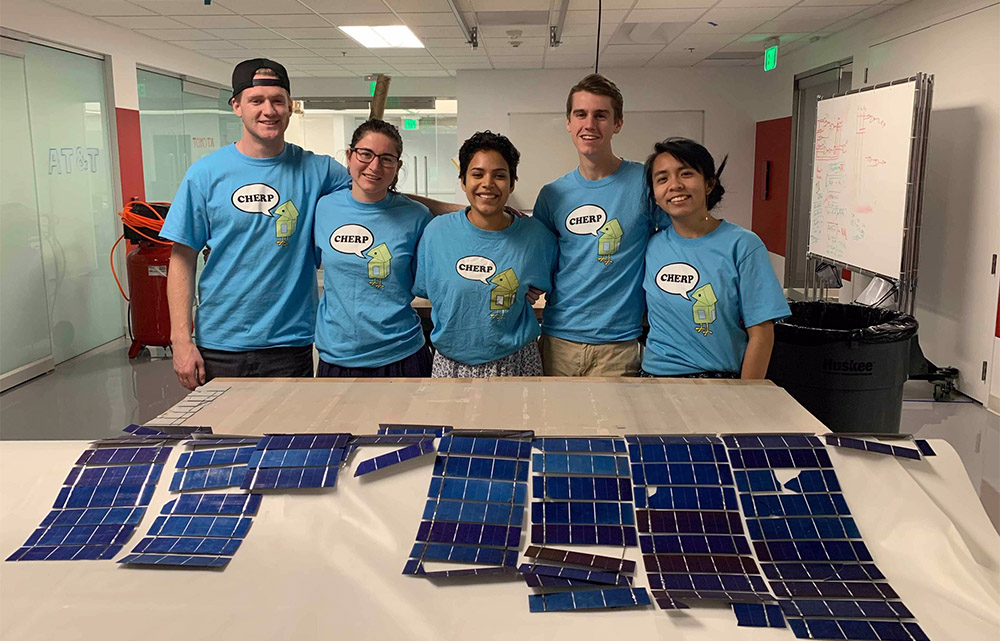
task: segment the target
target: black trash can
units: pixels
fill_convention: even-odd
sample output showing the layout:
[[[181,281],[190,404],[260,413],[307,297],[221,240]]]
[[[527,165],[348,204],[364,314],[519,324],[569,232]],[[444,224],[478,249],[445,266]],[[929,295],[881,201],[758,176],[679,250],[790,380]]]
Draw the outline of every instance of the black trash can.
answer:
[[[901,413],[903,385],[908,378],[911,339],[917,332],[918,324],[912,316],[900,312],[858,305],[813,301],[789,303],[793,315],[775,324],[775,342],[767,377],[787,391],[814,416],[834,432],[898,433]]]

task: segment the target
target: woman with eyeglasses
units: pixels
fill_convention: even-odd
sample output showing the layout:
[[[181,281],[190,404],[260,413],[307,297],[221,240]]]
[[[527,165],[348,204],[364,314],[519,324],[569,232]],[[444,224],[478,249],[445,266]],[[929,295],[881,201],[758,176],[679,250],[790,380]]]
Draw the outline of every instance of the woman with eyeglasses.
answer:
[[[347,167],[352,179],[351,189],[337,191],[320,199],[316,211],[314,234],[316,261],[323,266],[324,289],[317,314],[316,345],[320,359],[317,377],[428,377],[431,371],[431,356],[423,334],[419,318],[411,306],[417,242],[432,216],[428,208],[398,193],[395,188],[402,163],[402,140],[396,126],[373,118],[355,129],[347,156]]]

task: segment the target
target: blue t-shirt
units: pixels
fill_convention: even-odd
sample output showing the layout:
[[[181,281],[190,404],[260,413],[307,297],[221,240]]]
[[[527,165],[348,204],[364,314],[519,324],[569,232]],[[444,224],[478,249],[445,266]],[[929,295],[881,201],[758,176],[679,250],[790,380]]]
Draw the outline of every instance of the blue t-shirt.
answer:
[[[349,190],[342,190],[321,198],[317,206],[314,237],[317,260],[323,265],[324,293],[320,300],[316,330],[316,346],[323,360],[344,367],[380,367],[400,360],[417,352],[425,342],[418,315],[411,305],[417,242],[432,216],[426,207],[401,195],[390,193],[378,203],[367,203],[356,201]]]
[[[655,230],[658,209],[647,198],[643,164],[623,160],[614,174],[599,180],[586,180],[577,169],[542,187],[532,212],[558,239],[558,266],[552,291],[548,296],[543,318],[543,332],[548,335],[583,343],[602,344],[640,337],[644,306],[642,287],[642,269],[647,241]]]
[[[345,168],[328,156],[319,156],[287,142],[281,154],[270,158],[245,157],[233,143],[195,162],[187,171],[167,216],[160,236],[198,250],[206,246],[212,251],[200,278],[196,341],[200,347],[234,351],[312,344],[318,295],[312,247],[312,234],[315,206],[320,196],[348,186],[351,180]]]
[[[749,337],[745,328],[790,315],[790,310],[769,260],[765,246],[753,232],[722,220],[716,229],[702,237],[691,239],[682,237],[671,227],[654,235],[647,245],[644,285],[650,327],[642,364],[644,370],[655,375],[675,375],[709,371],[740,372]]]
[[[556,259],[556,241],[542,224],[530,217],[515,217],[508,228],[501,231],[487,231],[474,226],[462,210],[434,218],[428,225],[418,247],[416,277],[412,293],[430,299],[433,328],[430,339],[437,350],[451,359],[470,365],[482,364],[513,354],[540,335],[540,328],[534,311],[524,298],[529,286],[549,291]]]

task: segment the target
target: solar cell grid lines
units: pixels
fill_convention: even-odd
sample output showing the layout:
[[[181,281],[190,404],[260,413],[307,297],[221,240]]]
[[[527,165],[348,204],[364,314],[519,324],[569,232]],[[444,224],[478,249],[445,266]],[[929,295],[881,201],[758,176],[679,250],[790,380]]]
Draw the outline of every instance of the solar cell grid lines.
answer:
[[[379,434],[375,435],[352,435],[348,441],[348,447],[364,445],[373,445],[412,444],[419,443],[425,440],[432,439],[434,435],[422,434],[398,435],[388,435]]]
[[[432,577],[451,576],[479,576],[515,568],[527,491],[526,484],[532,433],[524,439],[501,438],[477,432],[475,436],[452,433],[441,438],[436,457],[424,512],[409,559],[403,570],[404,574]],[[495,567],[458,568],[429,572],[424,566],[425,561],[438,561]]]
[[[164,463],[168,457],[171,450],[170,446],[153,445],[145,447],[98,447],[86,450],[77,460],[76,465],[129,465],[143,463]]]
[[[201,449],[190,452],[185,452],[180,455],[176,467],[183,468],[211,467],[217,466],[243,464],[247,464],[256,448],[252,446],[215,448],[209,449]]]
[[[921,446],[917,444],[917,449],[875,441],[829,434],[824,436],[828,445],[853,449],[915,460],[921,460]]]
[[[829,639],[833,640],[846,639],[877,639],[883,641],[930,641],[916,622],[806,618],[789,618],[787,623],[798,638]]]
[[[261,437],[251,436],[236,436],[215,435],[202,438],[193,438],[182,443],[189,448],[210,447],[225,446],[236,447],[244,445],[256,445]]]
[[[438,425],[393,424],[380,424],[378,430],[378,435],[414,435],[440,437],[444,434],[452,430],[452,426]]]
[[[355,476],[360,476],[386,468],[423,455],[434,451],[433,439],[426,439],[417,443],[361,462],[356,469]]]
[[[534,440],[532,446],[545,452],[603,453],[626,453],[626,447],[624,439],[600,438],[539,438]]]
[[[622,558],[610,557],[548,547],[529,546],[524,553],[526,557],[558,562],[562,563],[615,572],[625,572],[630,573],[635,571],[636,565],[634,561]]]
[[[335,485],[340,466],[344,459],[350,435],[345,433],[325,434],[270,434],[260,439],[248,462],[245,477],[239,487],[252,490],[272,489],[331,488]]]
[[[594,590],[579,590],[568,592],[529,595],[529,608],[531,612],[544,612],[623,607],[638,607],[650,605],[649,593],[643,588],[622,587]]]
[[[746,627],[767,627],[782,628],[786,627],[781,607],[776,604],[738,603],[733,603],[732,607],[739,626]]]

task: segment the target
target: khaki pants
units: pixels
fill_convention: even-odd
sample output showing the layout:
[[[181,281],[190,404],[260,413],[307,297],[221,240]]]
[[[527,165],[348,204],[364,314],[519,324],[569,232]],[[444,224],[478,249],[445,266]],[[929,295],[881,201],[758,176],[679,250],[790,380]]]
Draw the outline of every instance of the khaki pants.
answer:
[[[632,340],[603,344],[594,344],[580,343],[542,334],[540,343],[542,354],[543,368],[546,376],[638,376],[640,361],[639,345],[637,340]]]

